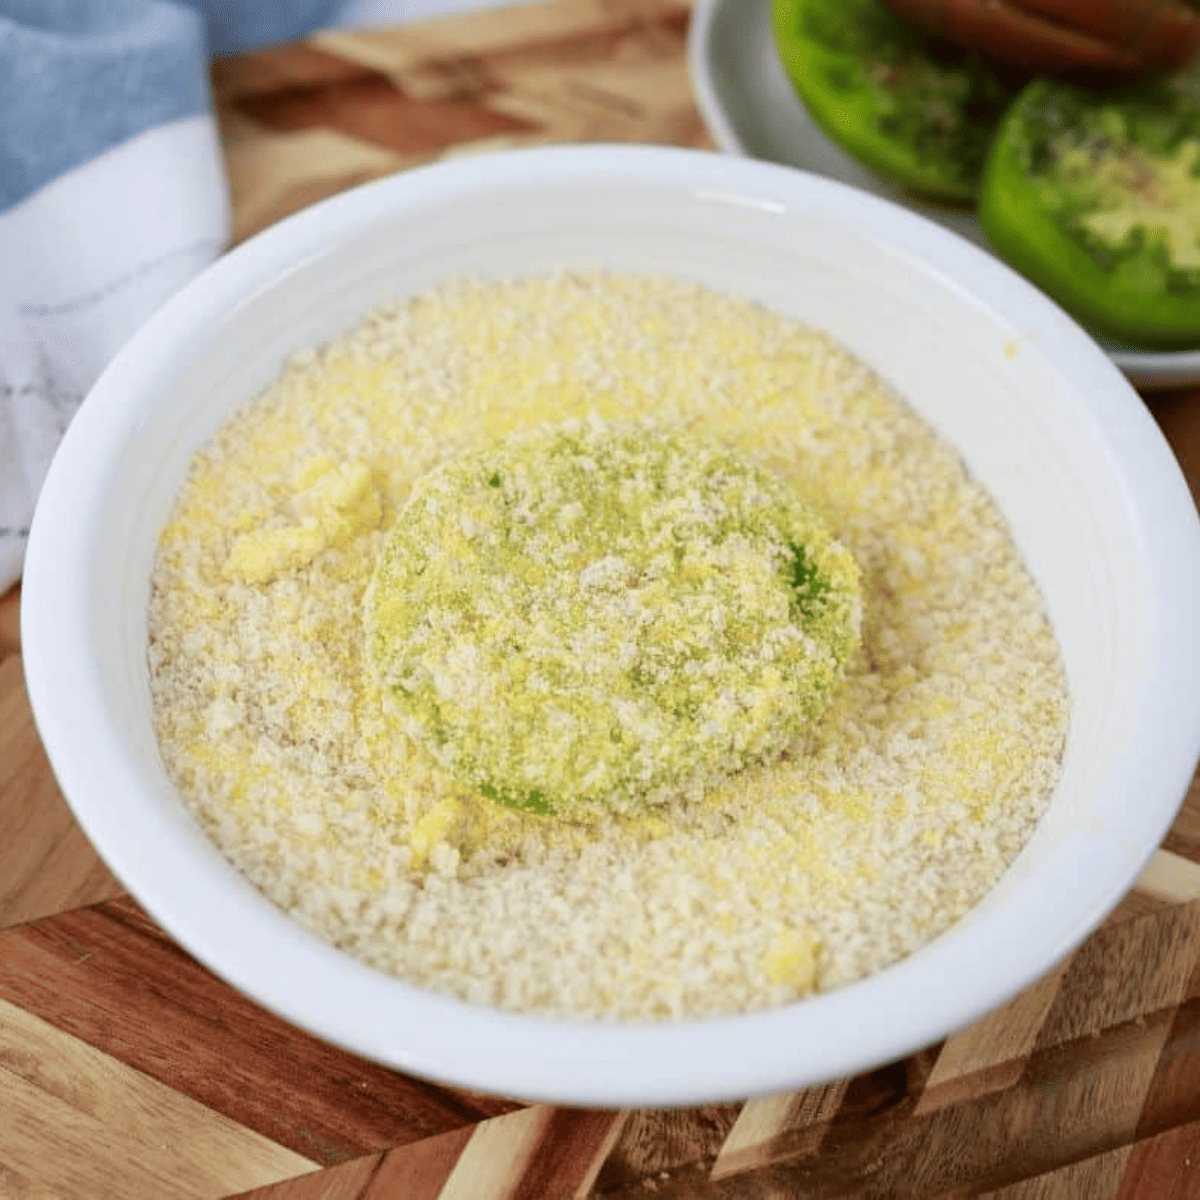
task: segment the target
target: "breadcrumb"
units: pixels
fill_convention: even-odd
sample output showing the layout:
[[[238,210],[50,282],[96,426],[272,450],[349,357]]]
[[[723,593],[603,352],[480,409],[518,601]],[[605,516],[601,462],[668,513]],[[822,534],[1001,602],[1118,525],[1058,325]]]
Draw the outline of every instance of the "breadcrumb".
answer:
[[[1042,600],[996,507],[951,448],[866,366],[825,335],[755,304],[670,278],[592,271],[497,282],[458,280],[371,312],[358,328],[299,355],[197,455],[161,539],[151,587],[149,655],[156,729],[165,763],[182,796],[224,853],[279,907],[355,958],[429,989],[509,1010],[608,1020],[664,1020],[758,1010],[852,982],[916,950],[960,918],[995,882],[1029,837],[1055,786],[1070,712],[1061,658]],[[378,555],[416,480],[438,464],[516,431],[568,419],[637,422],[650,415],[659,428],[722,444],[784,480],[858,561],[863,598],[862,643],[831,706],[790,741],[780,757],[641,815],[613,812],[584,822],[510,811],[454,779],[403,732],[403,713],[365,665],[361,607]]]

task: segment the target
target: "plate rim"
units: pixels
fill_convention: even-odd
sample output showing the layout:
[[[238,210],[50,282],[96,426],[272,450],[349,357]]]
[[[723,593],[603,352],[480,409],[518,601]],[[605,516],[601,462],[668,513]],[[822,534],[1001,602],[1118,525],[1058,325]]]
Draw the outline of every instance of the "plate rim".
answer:
[[[757,6],[769,6],[772,0],[694,0],[686,47],[689,73],[693,94],[704,125],[721,152],[742,157],[757,158],[748,149],[724,102],[713,65],[718,52],[713,31],[719,17],[725,17],[726,10],[734,6],[743,18]],[[1200,349],[1181,351],[1147,351],[1115,344],[1084,329],[1138,389],[1152,390],[1178,388],[1200,383]],[[765,159],[787,167],[810,170],[815,168],[780,157]],[[750,82],[751,93],[756,76],[752,70],[742,74]],[[917,208],[904,206],[930,219],[937,219]],[[858,186],[851,181],[838,179],[850,186]]]

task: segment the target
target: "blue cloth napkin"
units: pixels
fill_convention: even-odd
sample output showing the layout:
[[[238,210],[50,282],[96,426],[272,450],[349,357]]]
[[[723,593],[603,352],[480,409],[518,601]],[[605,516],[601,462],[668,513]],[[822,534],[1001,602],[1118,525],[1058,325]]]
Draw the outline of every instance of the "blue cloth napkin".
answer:
[[[0,592],[19,577],[34,501],[57,442],[94,378],[128,335],[168,296],[223,250],[230,232],[229,204],[209,91],[209,58],[299,37],[328,22],[342,0],[0,0]]]
[[[260,44],[297,38],[326,22],[341,0],[0,0],[0,213],[14,205],[65,172],[150,128],[205,112],[209,106],[208,58],[237,53]]]

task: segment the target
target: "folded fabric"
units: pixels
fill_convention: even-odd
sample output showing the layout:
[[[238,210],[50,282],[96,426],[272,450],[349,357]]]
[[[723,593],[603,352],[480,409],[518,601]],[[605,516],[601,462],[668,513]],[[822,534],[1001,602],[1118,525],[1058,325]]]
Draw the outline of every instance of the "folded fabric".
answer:
[[[0,0],[0,593],[19,577],[35,498],[58,441],[93,380],[126,338],[169,296],[223,250],[230,233],[229,201],[209,91],[209,58],[303,35],[328,21],[341,0]]]

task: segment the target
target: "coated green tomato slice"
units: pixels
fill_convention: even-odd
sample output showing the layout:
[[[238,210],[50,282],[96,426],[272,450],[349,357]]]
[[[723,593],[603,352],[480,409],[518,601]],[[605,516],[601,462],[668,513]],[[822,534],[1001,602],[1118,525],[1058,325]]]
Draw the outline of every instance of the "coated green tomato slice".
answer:
[[[1093,331],[1137,347],[1168,349],[1200,345],[1200,72],[1195,70],[1117,91],[1100,92],[1039,78],[1027,86],[1002,121],[986,164],[978,210],[981,225],[997,252]]]
[[[944,200],[969,203],[975,198],[990,136],[1013,93],[979,57],[929,37],[907,24],[880,0],[773,0],[773,26],[781,61],[797,93],[824,132],[867,167],[913,191]]]
[[[382,550],[365,602],[367,657],[376,675],[398,700],[406,731],[454,777],[509,807],[545,814],[582,816],[590,809],[630,813],[779,754],[828,703],[859,638],[858,568],[780,478],[718,446],[645,427],[575,422],[531,431],[449,461],[420,479]]]

